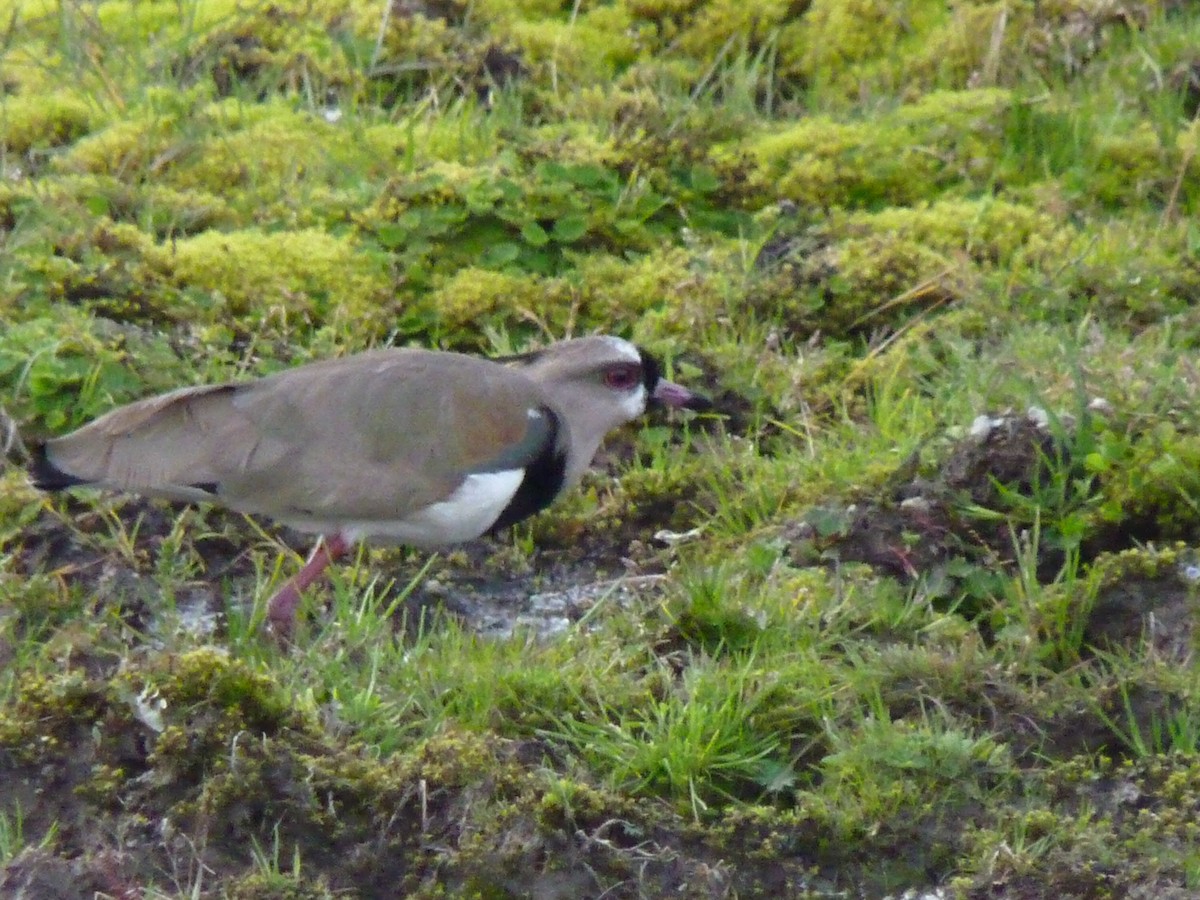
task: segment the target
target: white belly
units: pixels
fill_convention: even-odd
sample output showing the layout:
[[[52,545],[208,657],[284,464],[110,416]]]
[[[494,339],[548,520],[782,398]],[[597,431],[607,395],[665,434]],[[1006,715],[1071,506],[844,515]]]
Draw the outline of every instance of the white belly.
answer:
[[[489,529],[512,499],[524,478],[524,468],[470,475],[458,489],[447,499],[400,520],[288,521],[288,525],[299,530],[323,534],[339,533],[348,543],[363,541],[401,544],[426,549],[463,542],[479,537]]]

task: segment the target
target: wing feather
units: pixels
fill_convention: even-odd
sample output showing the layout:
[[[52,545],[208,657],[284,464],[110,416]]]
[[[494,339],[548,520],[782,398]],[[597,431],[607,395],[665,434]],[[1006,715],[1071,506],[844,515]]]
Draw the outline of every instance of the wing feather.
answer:
[[[452,494],[468,474],[522,467],[539,456],[556,436],[552,417],[541,412],[543,401],[539,387],[517,370],[474,357],[410,350],[383,350],[303,366],[254,381],[183,389],[125,406],[66,436],[46,443],[47,461],[72,478],[117,489],[182,500],[213,499],[240,511],[266,514],[284,521],[399,520]]]

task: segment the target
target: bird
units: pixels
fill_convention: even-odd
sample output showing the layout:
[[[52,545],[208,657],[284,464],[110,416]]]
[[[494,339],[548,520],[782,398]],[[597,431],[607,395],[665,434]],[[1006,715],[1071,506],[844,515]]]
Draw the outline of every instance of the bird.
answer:
[[[400,544],[430,550],[497,532],[540,511],[581,480],[608,432],[643,415],[649,402],[696,411],[711,409],[710,400],[664,378],[660,361],[634,343],[610,334],[565,339],[522,354],[493,358],[421,348],[383,348],[312,362],[250,380],[185,387],[118,407],[71,433],[33,444],[29,469],[32,484],[46,492],[88,486],[178,501],[215,503],[241,513],[260,515],[318,538],[306,563],[267,602],[266,628],[284,640],[291,637],[303,591],[358,542]]]

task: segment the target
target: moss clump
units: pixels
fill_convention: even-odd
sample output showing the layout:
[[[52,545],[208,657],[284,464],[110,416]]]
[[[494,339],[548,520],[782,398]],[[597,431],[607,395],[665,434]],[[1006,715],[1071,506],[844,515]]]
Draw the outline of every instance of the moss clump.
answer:
[[[22,94],[0,101],[0,132],[3,136],[2,145],[8,153],[20,155],[33,150],[44,150],[69,144],[95,128],[100,117],[94,106],[74,92],[61,90],[49,93]]]
[[[155,188],[217,198],[244,223],[261,222],[297,226],[343,218],[366,202],[369,183],[384,179],[395,168],[398,151],[411,135],[393,125],[381,124],[350,131],[283,101],[248,108],[232,101],[210,102],[205,90],[161,92],[139,114],[78,141],[53,162],[56,172],[107,176],[143,193]]]
[[[803,28],[794,36],[794,43],[785,49],[785,60],[827,96],[850,98],[902,92],[906,79],[905,64],[928,38],[930,33],[948,19],[949,11],[946,4],[924,0],[900,5],[872,0],[814,0],[803,19]]]
[[[714,288],[696,268],[694,254],[682,248],[668,247],[629,260],[606,254],[592,254],[580,259],[573,278],[588,318],[599,327],[605,323],[638,321],[649,312],[660,311],[675,318],[679,334],[693,333],[698,323],[715,320],[720,299]]]
[[[1163,421],[1137,437],[1121,459],[1110,461],[1100,475],[1103,498],[1100,514],[1104,519],[1114,522],[1136,522],[1151,526],[1159,536],[1187,540],[1200,539],[1200,519],[1193,499],[1200,494],[1200,435],[1182,432],[1171,423]]]
[[[80,731],[88,729],[106,718],[112,697],[106,686],[86,677],[82,671],[74,670],[59,675],[27,674],[18,681],[13,702],[8,705],[0,719],[0,748],[12,758],[25,763],[35,763],[49,756],[72,752],[74,739]]]
[[[464,268],[443,280],[410,311],[410,315],[424,316],[452,344],[472,343],[482,329],[499,325],[516,332],[536,324],[540,332],[554,334],[599,330],[618,331],[654,312],[660,336],[690,333],[699,322],[711,322],[717,314],[718,301],[710,287],[691,268],[691,256],[675,248],[628,259],[597,253],[571,257],[578,267],[571,273],[551,278],[473,267]]]
[[[1020,82],[1030,64],[1051,78],[1078,76],[1114,35],[1126,29],[1144,27],[1164,5],[1155,2],[1125,4],[1116,12],[1108,4],[1089,2],[1040,3],[987,0],[948,4],[929,0],[915,0],[902,5],[870,0],[815,0],[797,21],[784,25],[779,34],[779,57],[784,74],[802,81],[826,102],[847,105],[881,97],[909,97],[922,90],[963,87],[969,84],[1008,85]]]
[[[504,32],[513,45],[520,49],[522,56],[534,70],[554,71],[564,85],[585,85],[608,80],[635,61],[644,46],[643,35],[634,27],[632,17],[618,4],[590,9],[576,20],[570,22],[557,19],[523,20],[510,23]]]
[[[103,174],[118,177],[130,172],[143,172],[151,170],[156,161],[171,151],[176,140],[177,116],[144,111],[141,115],[131,115],[114,122],[77,140],[54,161],[54,169],[59,172]]]
[[[266,675],[214,648],[202,648],[179,656],[162,676],[154,678],[154,687],[166,705],[177,704],[186,709],[207,705],[224,715],[234,716],[238,727],[257,732],[272,732],[285,727],[302,727],[304,720],[300,718],[274,681]]]
[[[1014,3],[1008,0],[973,0],[969,3],[948,4],[946,18],[931,20],[929,29],[919,40],[906,46],[906,52],[884,62],[868,58],[859,70],[860,86],[863,81],[879,83],[879,77],[872,69],[881,74],[891,68],[890,77],[897,82],[897,90],[904,95],[932,87],[961,87],[969,84],[1013,86],[1021,80],[1013,62],[1023,51],[1023,43],[1033,16],[1032,4]],[[840,80],[844,89],[855,76],[845,72]]]
[[[1055,0],[1051,2],[1034,4],[1036,17],[1024,28],[1025,53],[1045,72],[1053,78],[1078,77],[1116,36],[1128,31],[1144,28],[1149,22],[1170,9],[1172,4],[1163,0],[1136,0],[1115,8],[1106,3],[1089,0]]]
[[[226,888],[224,894],[230,900],[335,900],[344,894],[332,892],[325,883],[325,879],[320,879],[314,884],[307,878],[280,873],[256,872],[237,880]],[[289,864],[289,860],[280,860],[281,864],[285,867]]]
[[[198,190],[181,190],[159,183],[131,184],[110,175],[68,174],[43,179],[35,192],[30,185],[14,185],[0,200],[0,207],[20,207],[25,214],[37,217],[36,231],[39,237],[54,242],[57,252],[66,253],[86,235],[97,233],[106,220],[144,230],[148,234],[162,238],[192,233],[210,228],[231,228],[237,220],[233,210],[222,197]],[[45,264],[31,247],[19,254],[34,270]]]
[[[754,54],[768,44],[777,31],[795,20],[796,4],[789,0],[765,0],[759,3],[748,4],[733,0],[713,0],[695,7],[694,20],[681,28],[677,40],[663,35],[667,42],[676,42],[686,55],[702,60],[708,58],[714,51],[732,40]]]
[[[1161,202],[1165,199],[1176,176],[1180,161],[1172,146],[1165,146],[1156,129],[1148,122],[1141,122],[1130,130],[1116,134],[1105,134],[1098,136],[1095,149],[1096,157],[1094,171],[1089,174],[1085,189],[1090,196],[1101,203],[1114,207],[1136,206],[1149,199]]]
[[[1081,243],[1077,231],[1026,205],[987,198],[979,200],[949,200],[872,212],[835,213],[822,225],[790,232],[786,226],[760,254],[760,270],[752,294],[756,307],[801,333],[817,330],[834,335],[893,324],[925,307],[968,298],[981,274],[996,269],[1024,271],[1031,277],[1057,265]]]
[[[187,126],[196,134],[180,147],[180,151],[159,165],[155,180],[186,191],[196,190],[220,196],[238,212],[242,221],[285,223],[293,228],[343,217],[367,201],[365,185],[382,180],[394,170],[401,136],[394,127],[380,126],[351,133],[308,112],[294,110],[293,104],[278,102],[247,108],[233,101],[223,101],[200,108]]]
[[[148,256],[150,264],[181,289],[205,291],[222,314],[263,320],[275,316],[315,323],[338,320],[353,321],[366,328],[381,328],[391,314],[391,279],[385,258],[359,248],[353,240],[315,229],[270,233],[253,228],[226,233],[208,231],[158,248]]]
[[[938,196],[949,182],[961,183],[964,176],[981,184],[987,180],[999,155],[1005,113],[1013,100],[1007,91],[993,89],[953,92],[936,92],[868,122],[842,122],[822,115],[715,151],[713,160],[726,168],[748,153],[755,166],[752,183],[766,203],[784,198],[812,208],[876,206],[882,204],[902,205]]]
[[[1033,892],[1040,896],[1184,896],[1193,883],[1196,841],[1200,836],[1200,766],[1192,755],[1176,754],[1120,764],[1104,757],[1072,758],[1032,777],[1042,787],[1032,808],[1002,813],[998,824],[969,832],[974,875],[955,879],[954,888],[972,899]]]
[[[896,235],[947,257],[963,253],[981,265],[1007,269],[1025,267],[1039,270],[1051,265],[1060,265],[1065,256],[1081,249],[1083,243],[1076,229],[1061,224],[1058,218],[1026,204],[984,197],[970,200],[948,199],[906,207],[894,207],[872,213],[855,213],[832,216],[829,231],[850,242]]]
[[[22,530],[36,519],[41,504],[36,490],[32,488],[23,472],[15,465],[11,465],[5,460],[0,463],[0,549],[4,548],[9,541],[20,536]],[[0,587],[7,597],[24,594],[32,585],[20,584],[14,579],[11,583],[0,580]]]
[[[1193,309],[1200,300],[1200,269],[1194,263],[1190,247],[1189,226],[1186,222],[1164,228],[1160,217],[1123,214],[1120,218],[1091,228],[1089,241],[1073,258],[1076,262],[1065,274],[1064,283],[1069,303],[1075,306],[1083,302],[1110,321],[1145,325]]]
[[[52,304],[64,302],[101,315],[112,321],[160,324],[187,316],[193,312],[177,304],[177,292],[145,264],[156,248],[152,238],[133,225],[115,223],[103,216],[93,217],[80,227],[71,228],[71,220],[51,222],[46,229],[46,237],[53,241],[53,254],[29,253],[24,260],[24,275],[31,284],[25,298],[26,311],[34,314],[49,312],[57,318],[70,318],[59,311],[30,301],[35,298]],[[103,203],[103,198],[95,196],[87,204],[96,208]]]
[[[1129,579],[1144,580],[1154,580],[1166,578],[1183,578],[1194,581],[1199,579],[1196,574],[1183,571],[1194,564],[1194,555],[1183,543],[1172,546],[1128,549],[1114,554],[1103,555],[1093,562],[1091,570],[1099,588],[1113,587]]]
[[[482,324],[501,322],[514,325],[536,318],[536,310],[563,298],[561,292],[539,277],[472,267],[466,267],[448,277],[429,293],[422,305],[428,304],[430,320],[447,330],[451,343],[458,343],[459,331],[463,337],[476,332]]]
[[[330,85],[353,85],[362,77],[350,57],[351,48],[372,34],[374,24],[368,15],[345,0],[319,0],[301,3],[288,0],[267,5],[245,5],[226,1],[206,4],[208,27],[201,31],[202,38],[189,42],[187,57],[174,63],[185,76],[208,76],[220,95],[235,93],[247,83],[263,89],[297,90],[303,82],[320,89]]]

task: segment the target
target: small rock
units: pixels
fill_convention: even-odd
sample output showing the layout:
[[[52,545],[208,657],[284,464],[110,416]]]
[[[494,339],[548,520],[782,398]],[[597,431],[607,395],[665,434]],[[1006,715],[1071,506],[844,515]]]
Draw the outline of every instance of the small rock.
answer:
[[[976,417],[973,421],[968,432],[971,438],[981,441],[986,439],[991,432],[1000,422],[985,414]]]

